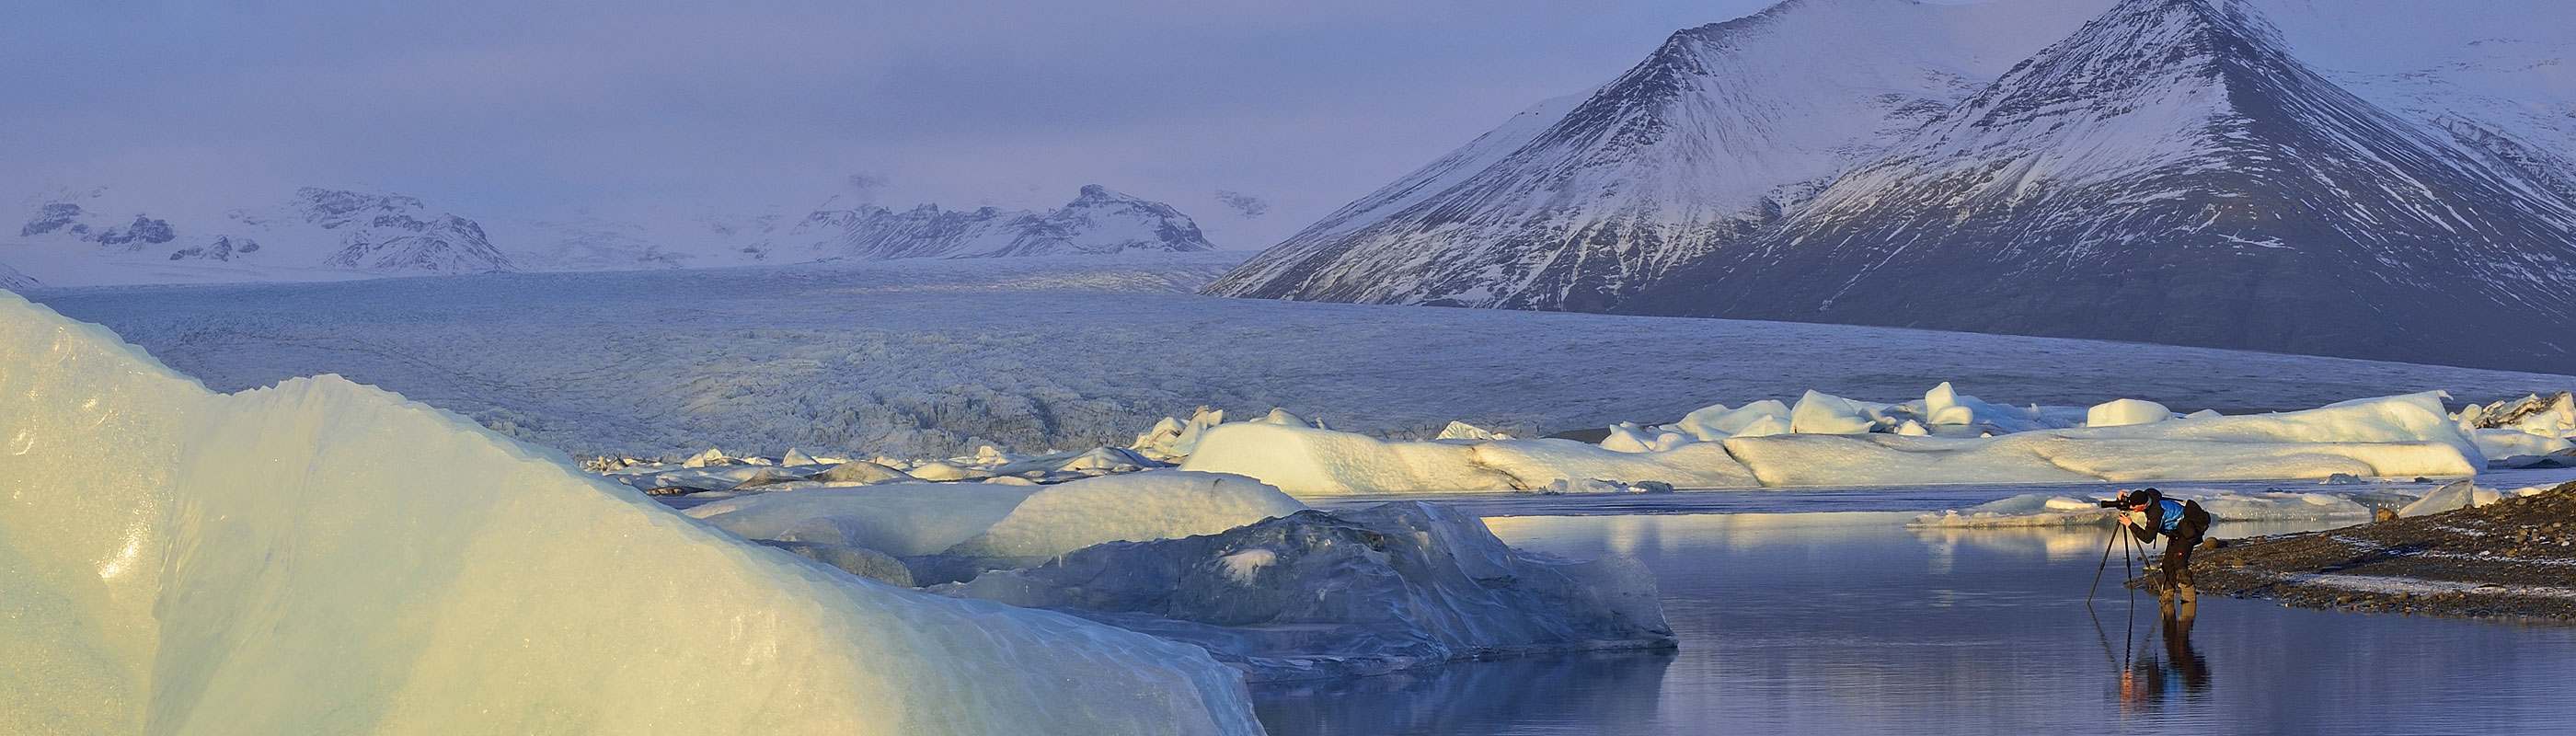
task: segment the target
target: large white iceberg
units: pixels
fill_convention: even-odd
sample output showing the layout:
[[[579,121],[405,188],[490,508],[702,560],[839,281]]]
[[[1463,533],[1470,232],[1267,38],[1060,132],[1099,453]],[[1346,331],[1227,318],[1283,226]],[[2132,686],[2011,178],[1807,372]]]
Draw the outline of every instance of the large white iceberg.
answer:
[[[2117,426],[2044,428],[2071,423],[2058,411],[2037,407],[2016,420],[1981,402],[1936,390],[1927,402],[1936,428],[1956,421],[2018,421],[2042,428],[1993,436],[1928,436],[1921,421],[1898,425],[1914,433],[1866,432],[1864,425],[1890,422],[1882,407],[1813,393],[1801,402],[1799,425],[1823,431],[1780,434],[1740,433],[1715,442],[1665,443],[1721,434],[1720,421],[1743,416],[1714,407],[1683,423],[1690,434],[1664,434],[1655,446],[1611,449],[1564,440],[1390,441],[1314,428],[1260,424],[1223,424],[1207,429],[1183,469],[1248,475],[1298,495],[1536,490],[1560,481],[1660,482],[1683,488],[1913,485],[1935,483],[2053,483],[2324,478],[2339,474],[2361,477],[2472,476],[2486,465],[2481,449],[2447,416],[2436,392],[2351,401],[2305,411],[2241,416],[2206,415]],[[2154,413],[2129,406],[2104,418],[2134,421]],[[1898,413],[1916,413],[1921,407],[1898,405]]]
[[[629,489],[577,474],[561,456],[504,440],[457,417],[328,375],[230,395],[212,394],[106,333],[0,293],[0,475],[11,479],[0,507],[0,733],[482,733],[583,732],[983,734],[1259,733],[1237,675],[1190,647],[1046,612],[934,596],[861,580],[728,535],[667,511]]]
[[[1610,480],[1627,481],[1652,480],[1690,488],[1748,487],[1756,484],[1754,473],[1732,458],[1723,445],[1695,441],[1666,451],[1622,452],[1571,440],[1555,439],[1474,441],[1392,441],[1317,428],[1249,423],[1222,424],[1207,430],[1194,453],[1182,465],[1182,470],[1242,474],[1302,496],[1381,493],[1492,492],[1542,489],[1558,481]]]

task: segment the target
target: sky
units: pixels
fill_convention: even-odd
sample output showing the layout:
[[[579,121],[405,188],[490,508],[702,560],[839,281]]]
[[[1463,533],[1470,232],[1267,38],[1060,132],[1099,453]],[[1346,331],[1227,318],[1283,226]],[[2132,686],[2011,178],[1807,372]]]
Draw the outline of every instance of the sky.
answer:
[[[171,214],[273,204],[306,185],[414,194],[474,218],[587,215],[639,220],[701,212],[803,211],[826,203],[1057,208],[1090,183],[1179,207],[1223,249],[1265,248],[1337,208],[1463,144],[1532,104],[1604,83],[1642,59],[1673,31],[1755,13],[1771,0],[1314,0],[1250,4],[1168,0],[884,2],[787,1],[571,3],[471,0],[436,2],[0,1],[0,178],[0,205],[31,211],[47,193],[104,186]]]

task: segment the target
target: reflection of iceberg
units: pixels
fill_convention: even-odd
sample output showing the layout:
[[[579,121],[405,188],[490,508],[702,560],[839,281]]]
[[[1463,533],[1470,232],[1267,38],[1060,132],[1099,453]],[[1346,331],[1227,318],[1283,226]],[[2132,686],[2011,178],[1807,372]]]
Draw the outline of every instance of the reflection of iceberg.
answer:
[[[1594,653],[1470,662],[1367,678],[1253,684],[1262,720],[1278,733],[1423,734],[1481,734],[1524,732],[1581,723],[1584,732],[1612,734],[1651,733],[1660,714],[1665,673],[1676,658],[1662,653]]]
[[[0,733],[142,733],[539,732],[1258,733],[1236,675],[1194,649],[1054,614],[942,598],[870,583],[746,543],[661,509],[634,492],[574,473],[560,457],[500,439],[456,417],[327,375],[233,395],[213,395],[95,327],[67,321],[10,294],[0,301],[0,474],[10,478],[0,533]]]

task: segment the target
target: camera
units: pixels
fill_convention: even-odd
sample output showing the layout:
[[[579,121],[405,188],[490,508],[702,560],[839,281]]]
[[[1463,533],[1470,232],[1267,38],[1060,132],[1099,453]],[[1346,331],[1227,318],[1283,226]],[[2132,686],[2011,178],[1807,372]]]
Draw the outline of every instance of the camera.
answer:
[[[2122,508],[2122,504],[2120,499],[2102,500],[2097,502],[2100,507],[2107,508]]]

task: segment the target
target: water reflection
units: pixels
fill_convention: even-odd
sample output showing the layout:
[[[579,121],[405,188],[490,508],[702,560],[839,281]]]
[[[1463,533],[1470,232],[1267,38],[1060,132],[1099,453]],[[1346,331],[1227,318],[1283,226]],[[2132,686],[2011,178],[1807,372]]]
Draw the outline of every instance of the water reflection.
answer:
[[[1682,649],[1671,655],[1618,655],[1459,664],[1401,679],[1272,686],[1255,691],[1260,713],[1274,734],[1433,734],[1961,733],[2030,732],[2278,733],[2540,731],[2576,730],[2576,681],[2563,677],[2564,663],[2576,657],[2576,635],[2564,628],[2527,628],[2468,621],[2323,613],[2224,598],[2163,606],[2157,597],[2114,586],[2122,561],[2111,559],[2100,598],[2088,609],[2084,595],[2103,559],[2108,527],[1913,531],[1901,523],[1911,514],[1761,514],[1739,515],[1496,518],[1490,526],[1513,544],[1574,558],[1629,553],[1654,570]],[[2222,524],[2212,535],[2230,537],[2290,529]]]
[[[1633,733],[1649,727],[1672,655],[1668,653],[1616,653],[1524,658],[1455,664],[1426,671],[1360,679],[1263,684],[1253,686],[1257,714],[1273,734],[1339,735],[1545,733]]]
[[[2195,621],[2195,604],[2188,601],[2178,603],[2168,600],[2160,603],[2159,637],[2163,646],[2142,653],[2120,671],[2119,698],[2124,711],[2133,714],[2146,713],[2170,704],[2188,703],[2207,693],[2211,680],[2208,663],[2189,640]]]

